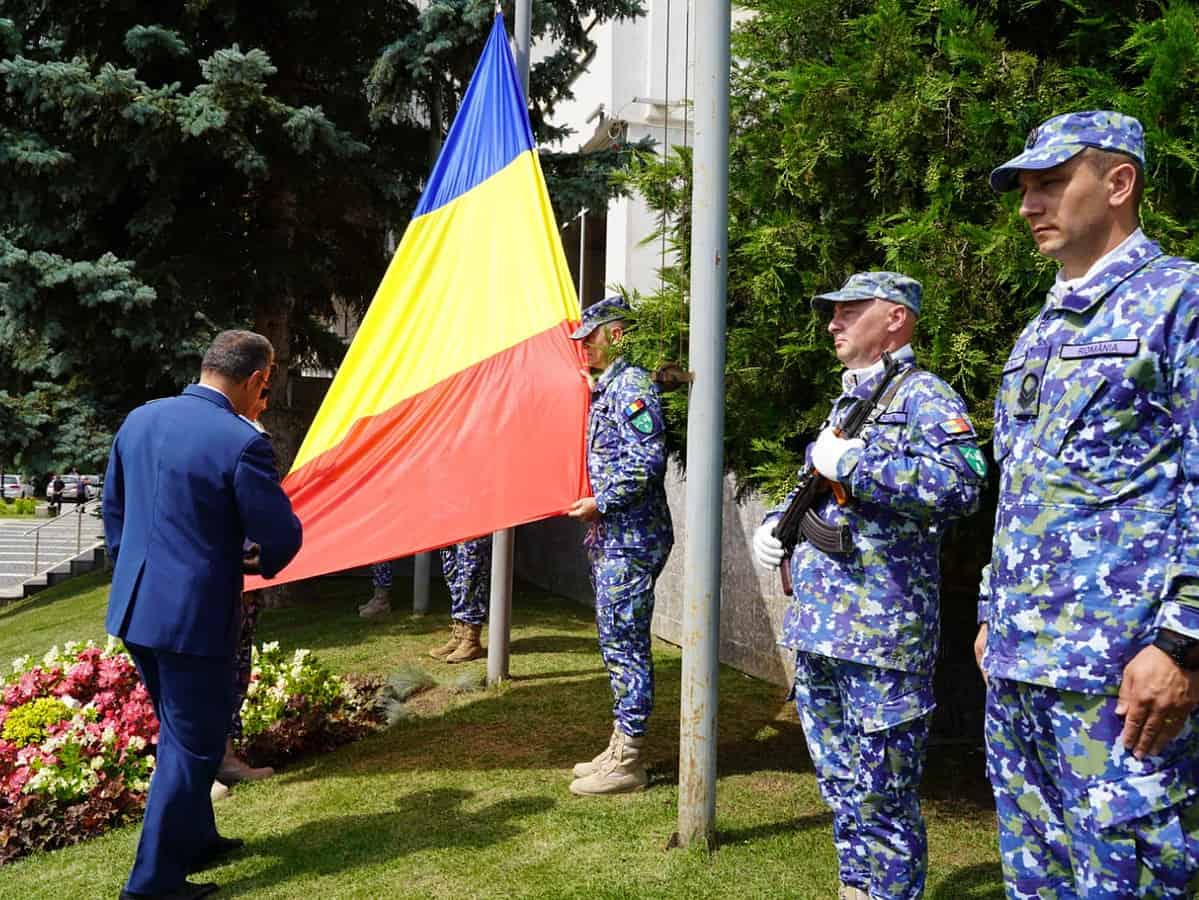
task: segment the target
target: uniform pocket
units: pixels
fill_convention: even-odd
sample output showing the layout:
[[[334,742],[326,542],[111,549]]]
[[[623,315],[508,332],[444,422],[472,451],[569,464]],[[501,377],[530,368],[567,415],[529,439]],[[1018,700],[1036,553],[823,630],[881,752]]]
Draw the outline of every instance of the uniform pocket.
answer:
[[[609,449],[615,447],[620,439],[618,425],[610,420],[601,419],[596,422],[592,435],[591,444],[592,449]]]
[[[1161,890],[1148,896],[1189,897],[1188,887],[1199,877],[1199,812],[1195,802],[1199,789],[1199,760],[1186,760],[1176,766],[1145,775],[1093,785],[1088,791],[1088,805],[1091,818],[1098,830],[1100,845],[1090,857],[1099,870],[1094,873],[1096,880],[1116,885],[1114,896],[1141,896],[1138,886],[1148,881]]]
[[[1014,440],[1012,415],[1015,409],[1026,357],[1022,355],[1010,361],[1003,371],[1001,378],[995,410],[995,421],[993,450],[996,462],[1001,462],[1011,451]]]
[[[1089,497],[1101,499],[1119,491],[1132,479],[1137,478],[1176,438],[1163,381],[1154,356],[1125,354],[1139,344],[1131,339],[1067,346],[1051,367],[1042,399],[1044,405],[1032,439],[1036,446],[1062,466],[1056,477]],[[1065,352],[1072,347],[1085,356],[1071,356]]]
[[[928,685],[917,690],[888,700],[860,713],[862,731],[869,734],[885,731],[902,725],[931,713],[936,707],[934,692],[932,686]]]
[[[1077,430],[1081,425],[1080,419],[1087,408],[1107,387],[1107,381],[1101,377],[1073,379],[1060,399],[1046,418],[1038,434],[1034,436],[1034,443],[1050,455],[1056,457],[1061,451],[1068,435]]]
[[[628,624],[646,622],[653,616],[653,570],[638,556],[604,553],[593,568],[592,573],[597,607],[607,608],[614,624]]]

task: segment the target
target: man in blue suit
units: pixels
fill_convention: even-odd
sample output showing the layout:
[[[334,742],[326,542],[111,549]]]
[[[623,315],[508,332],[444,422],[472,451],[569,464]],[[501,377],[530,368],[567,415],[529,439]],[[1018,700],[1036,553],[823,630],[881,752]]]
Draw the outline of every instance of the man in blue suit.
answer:
[[[136,859],[120,900],[190,900],[216,892],[217,885],[189,883],[185,877],[241,846],[242,842],[218,836],[209,792],[222,758],[233,699],[232,674],[240,624],[240,596],[246,571],[273,577],[294,557],[302,542],[301,526],[279,484],[269,441],[242,418],[269,386],[275,355],[269,340],[246,330],[220,333],[204,356],[199,384],[188,386],[181,396],[146,403],[127,416],[114,441],[104,485],[103,514],[109,552],[115,567],[105,628],[124,641],[152,698],[160,725],[157,759]]]

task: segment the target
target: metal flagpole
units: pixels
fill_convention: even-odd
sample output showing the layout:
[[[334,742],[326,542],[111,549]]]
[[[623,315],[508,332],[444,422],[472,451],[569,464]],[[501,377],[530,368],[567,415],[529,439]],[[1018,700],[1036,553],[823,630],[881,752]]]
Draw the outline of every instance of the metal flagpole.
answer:
[[[725,336],[728,231],[727,222],[730,42],[730,0],[696,0],[696,21],[709,24],[697,30],[695,62],[695,137],[693,164],[690,339],[689,368],[695,373],[690,392],[687,430],[686,527],[680,727],[680,774],[677,845],[686,846],[698,841],[711,848],[715,839],[716,740],[722,514]]]
[[[413,581],[413,614],[418,616],[426,614],[429,608],[430,588],[431,552],[418,553],[414,558]]]
[[[494,684],[507,679],[509,674],[509,652],[514,553],[514,528],[494,532],[490,589],[487,684]],[[526,101],[528,96],[531,31],[531,0],[516,0],[514,25],[515,59]]]

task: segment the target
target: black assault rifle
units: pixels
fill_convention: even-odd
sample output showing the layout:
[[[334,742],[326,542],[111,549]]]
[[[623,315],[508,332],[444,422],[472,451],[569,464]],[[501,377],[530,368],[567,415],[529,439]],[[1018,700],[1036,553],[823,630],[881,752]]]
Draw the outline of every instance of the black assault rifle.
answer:
[[[780,569],[784,593],[788,596],[792,595],[789,565],[794,549],[801,539],[806,539],[823,552],[839,555],[848,554],[852,549],[852,535],[848,526],[834,527],[824,522],[811,507],[830,488],[840,506],[849,501],[842,484],[825,479],[810,463],[799,474],[798,489],[793,499],[777,523],[773,533],[783,546],[785,553]],[[879,383],[867,397],[854,400],[840,426],[834,428],[834,435],[848,439],[856,438],[900,370],[900,365],[889,353],[883,352],[884,371]]]

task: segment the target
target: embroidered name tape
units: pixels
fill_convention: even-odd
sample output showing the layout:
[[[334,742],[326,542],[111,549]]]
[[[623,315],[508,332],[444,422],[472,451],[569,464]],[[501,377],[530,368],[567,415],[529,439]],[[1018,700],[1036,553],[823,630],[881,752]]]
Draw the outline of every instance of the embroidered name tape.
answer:
[[[1061,359],[1080,359],[1101,356],[1114,356],[1119,357],[1134,356],[1139,352],[1140,344],[1140,339],[1100,341],[1082,344],[1067,344],[1062,346],[1059,354]]]
[[[1009,359],[1002,371],[1004,375],[1020,369],[1024,366],[1026,359],[1026,355],[1022,355]]]

